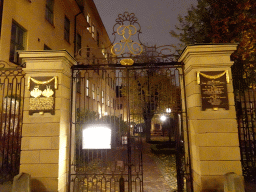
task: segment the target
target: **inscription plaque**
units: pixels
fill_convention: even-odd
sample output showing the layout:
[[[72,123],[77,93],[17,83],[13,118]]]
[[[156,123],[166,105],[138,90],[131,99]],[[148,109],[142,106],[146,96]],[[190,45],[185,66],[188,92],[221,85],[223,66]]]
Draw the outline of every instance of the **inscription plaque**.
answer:
[[[206,110],[207,108],[211,108],[215,110],[219,108],[225,108],[227,111],[229,108],[229,104],[227,90],[228,72],[226,71],[210,71],[206,72],[199,72],[198,75],[199,80],[198,81],[200,85],[201,89],[202,110]]]
[[[55,112],[55,89],[57,89],[57,77],[29,77],[28,80],[28,88],[30,93],[29,104],[29,115],[31,115],[34,113],[41,113],[39,114],[47,113],[51,113],[53,116]]]

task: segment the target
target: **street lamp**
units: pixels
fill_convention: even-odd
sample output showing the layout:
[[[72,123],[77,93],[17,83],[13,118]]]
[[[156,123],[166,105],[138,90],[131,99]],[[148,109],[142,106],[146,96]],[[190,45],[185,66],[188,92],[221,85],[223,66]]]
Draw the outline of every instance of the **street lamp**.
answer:
[[[163,122],[168,118],[164,115],[162,115],[160,118],[161,121]]]
[[[166,113],[171,113],[171,108],[167,108],[166,111]]]

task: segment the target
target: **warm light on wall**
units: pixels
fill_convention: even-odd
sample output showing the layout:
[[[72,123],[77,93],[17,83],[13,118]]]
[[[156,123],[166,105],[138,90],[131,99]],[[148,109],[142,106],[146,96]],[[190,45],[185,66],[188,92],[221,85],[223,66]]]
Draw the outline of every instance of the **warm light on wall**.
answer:
[[[82,133],[83,141],[82,148],[85,149],[111,149],[111,127],[110,129],[109,125],[103,124],[90,124],[92,125],[88,125],[85,129],[84,128]]]

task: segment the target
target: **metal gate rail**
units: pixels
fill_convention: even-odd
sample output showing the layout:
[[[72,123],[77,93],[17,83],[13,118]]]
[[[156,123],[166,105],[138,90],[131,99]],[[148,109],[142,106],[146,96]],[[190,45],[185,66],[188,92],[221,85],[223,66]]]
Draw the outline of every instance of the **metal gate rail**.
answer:
[[[25,75],[21,69],[14,69],[2,68],[0,71],[0,183],[2,183],[13,179],[13,177],[19,173],[20,160],[21,142],[21,137],[23,114],[24,99],[25,85]]]

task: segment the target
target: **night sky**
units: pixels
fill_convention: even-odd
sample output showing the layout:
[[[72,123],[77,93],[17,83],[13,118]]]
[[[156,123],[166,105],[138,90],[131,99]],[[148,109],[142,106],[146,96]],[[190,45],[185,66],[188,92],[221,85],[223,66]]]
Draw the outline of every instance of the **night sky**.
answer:
[[[198,0],[94,0],[96,6],[100,15],[104,25],[109,35],[111,42],[113,39],[112,34],[113,30],[113,26],[118,15],[118,14],[122,14],[126,11],[130,13],[134,13],[137,18],[139,23],[141,26],[142,35],[141,33],[140,38],[143,44],[160,46],[161,45],[177,44],[178,40],[172,37],[169,33],[170,31],[175,29],[175,26],[178,22],[177,18],[179,14],[182,15],[186,15],[187,11],[191,4],[196,5]]]

